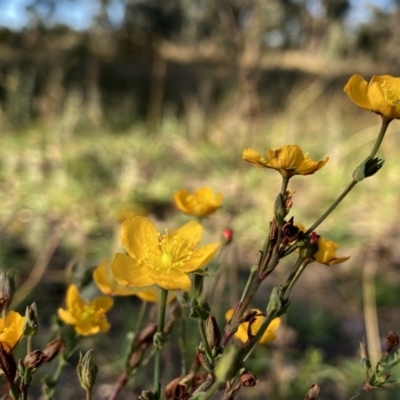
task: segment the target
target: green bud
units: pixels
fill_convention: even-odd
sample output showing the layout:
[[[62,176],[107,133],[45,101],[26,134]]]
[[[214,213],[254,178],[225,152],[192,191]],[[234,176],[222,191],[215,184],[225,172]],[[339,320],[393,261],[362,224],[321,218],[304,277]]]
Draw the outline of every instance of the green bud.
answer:
[[[384,163],[384,160],[378,158],[374,158],[372,159],[368,157],[357,167],[353,173],[353,179],[357,182],[359,182],[368,177],[372,176],[378,172],[382,167]]]
[[[78,377],[81,385],[85,390],[90,392],[95,384],[96,378],[98,372],[98,368],[94,362],[93,349],[89,349],[83,357],[81,352],[80,357],[77,368]]]
[[[215,368],[215,375],[217,380],[222,383],[227,381],[235,377],[240,367],[241,362],[240,358],[242,350],[240,348],[233,346],[228,346],[225,350],[222,356],[219,360]]]
[[[206,323],[206,333],[207,341],[211,349],[212,349],[219,346],[221,341],[221,333],[217,323],[216,318],[212,315],[211,315],[207,318]]]
[[[369,358],[367,349],[365,343],[360,341],[360,354],[361,364],[366,372],[371,368],[371,364]]]
[[[34,336],[38,333],[39,329],[39,324],[38,320],[37,307],[35,302],[28,306],[26,307],[25,318],[23,329],[23,336],[29,337]]]
[[[274,286],[271,293],[269,303],[268,303],[266,311],[267,315],[271,315],[273,314],[278,315],[282,307],[281,295],[281,291],[278,286]]]

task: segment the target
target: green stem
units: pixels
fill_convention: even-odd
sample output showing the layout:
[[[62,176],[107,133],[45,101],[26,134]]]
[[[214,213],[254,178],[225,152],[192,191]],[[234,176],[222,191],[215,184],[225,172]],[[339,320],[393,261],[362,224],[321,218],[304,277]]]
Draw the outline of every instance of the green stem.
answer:
[[[208,343],[205,329],[204,325],[204,321],[200,320],[199,319],[198,324],[199,328],[201,336],[201,337],[204,347],[208,360],[211,363],[213,363],[213,357],[212,352]]]
[[[207,400],[211,398],[216,391],[218,391],[218,390],[220,386],[220,382],[218,381],[214,381],[213,383],[206,392],[200,392],[205,394],[201,397],[201,400]]]
[[[155,336],[158,340],[158,342],[154,341],[155,354],[154,359],[154,392],[155,400],[159,400],[161,395],[160,389],[161,363],[161,353],[163,341],[164,340],[163,336],[165,320],[166,308],[167,302],[168,292],[165,288],[160,288],[160,295],[158,307],[158,320],[157,331]]]
[[[186,363],[186,315],[182,315],[184,316],[181,319],[181,335],[179,341],[180,350],[181,356],[181,376],[185,376],[187,372]],[[182,307],[182,314],[187,312],[186,311],[186,307]]]
[[[305,232],[305,235],[307,235],[313,231],[327,218],[330,214],[340,203],[354,187],[358,182],[353,179],[352,181],[339,196],[336,200],[320,218]]]
[[[384,117],[382,117],[382,122],[381,126],[380,131],[377,138],[373,148],[371,152],[369,157],[372,159],[376,154],[383,140],[387,129],[392,119],[388,119]]]
[[[250,346],[246,349],[246,351],[245,355],[243,359],[243,364],[245,363],[250,356],[253,351],[264,333],[273,319],[276,317],[274,312],[269,315],[266,316],[262,324],[255,335]]]
[[[250,272],[249,276],[244,289],[242,295],[240,299],[240,304],[244,304],[243,303],[246,297],[247,296],[251,286],[251,284],[257,272],[258,267],[256,266],[252,266]]]
[[[285,197],[285,196],[290,177],[288,177],[282,176],[281,190],[280,193],[281,194],[284,199]]]
[[[322,216],[304,233],[309,234],[325,220],[329,215],[340,203],[354,187],[358,182],[353,179],[351,183],[347,187],[336,200]],[[389,124],[392,120],[382,117],[382,124],[377,138],[369,156],[372,159],[376,154],[384,138],[387,129]]]
[[[297,272],[303,260],[303,258],[299,255],[292,269],[292,271],[288,277],[282,289],[282,290],[283,295],[286,291]]]
[[[134,333],[139,333],[142,324],[145,316],[147,304],[147,301],[142,300],[140,308],[138,317],[137,317]]]
[[[303,272],[307,265],[313,261],[310,257],[306,259],[300,257],[299,259],[301,263],[299,267],[295,272],[288,285],[284,290],[283,295],[282,293],[284,300],[288,299],[292,289],[295,284]]]
[[[27,354],[29,354],[32,350],[32,344],[33,338],[32,336],[28,336],[27,339]]]
[[[9,393],[10,395],[13,400],[17,400],[19,399],[17,391],[15,387],[15,384],[13,382],[9,382]]]

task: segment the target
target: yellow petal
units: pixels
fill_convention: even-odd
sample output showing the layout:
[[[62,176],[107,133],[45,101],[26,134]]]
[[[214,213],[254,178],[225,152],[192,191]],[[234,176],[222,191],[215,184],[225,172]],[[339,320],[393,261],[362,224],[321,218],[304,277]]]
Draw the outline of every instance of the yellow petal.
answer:
[[[108,311],[113,305],[113,300],[111,297],[107,296],[102,296],[95,298],[92,302],[93,306],[97,309],[102,311],[104,313]]]
[[[292,170],[294,171],[297,167],[301,165],[304,159],[304,155],[299,145],[285,145],[280,148],[276,149],[271,149],[266,152],[269,158],[268,165],[271,168],[277,169]]]
[[[265,344],[275,339],[276,339],[276,331],[279,327],[281,323],[281,319],[279,318],[274,318],[270,323],[267,329],[262,336],[259,342],[261,344]]]
[[[296,173],[302,175],[309,175],[314,173],[320,169],[328,162],[329,158],[330,157],[327,157],[323,160],[318,162],[311,160],[307,155],[300,166],[300,167],[296,168]]]
[[[192,220],[187,223],[180,228],[174,230],[168,234],[169,242],[175,236],[179,236],[180,239],[191,243],[193,248],[197,246],[200,243],[203,232],[203,226],[196,221]]]
[[[66,297],[66,303],[67,309],[72,310],[77,310],[82,309],[85,303],[81,297],[78,290],[76,286],[72,284],[68,287]]]
[[[181,211],[187,214],[190,214],[190,210],[187,206],[187,198],[189,194],[186,189],[182,189],[174,193],[173,198],[174,201],[177,208]]]
[[[184,262],[180,270],[186,272],[191,272],[199,269],[205,265],[214,257],[216,253],[219,249],[222,243],[217,242],[215,243],[208,244],[194,251],[188,260]]]
[[[268,163],[259,153],[254,150],[250,148],[246,149],[244,149],[242,155],[243,160],[247,161],[253,164],[258,167],[267,167]]]
[[[365,80],[361,75],[356,74],[351,77],[345,87],[344,90],[353,102],[358,105],[358,106],[367,110],[372,110],[373,108],[370,101],[368,94],[368,84]]]
[[[144,266],[140,265],[136,260],[126,255],[119,253],[117,253],[114,258],[111,266],[111,270],[113,275],[115,279],[120,285],[129,287],[134,286],[141,287],[150,286],[156,282],[149,277],[148,272],[151,268]]]
[[[345,261],[351,257],[342,257],[340,258],[336,257],[336,251],[339,247],[337,243],[333,241],[329,241],[322,237],[318,238],[318,249],[317,253],[313,257],[317,262],[328,265],[332,265],[340,263]]]
[[[71,315],[70,311],[60,308],[57,310],[57,314],[60,319],[67,324],[72,325],[73,325],[76,323],[76,319],[75,317]]]
[[[154,251],[157,251],[158,245],[158,239],[159,235],[156,226],[148,218],[140,216],[135,217],[124,221],[121,227],[121,232],[120,239],[123,246],[130,256],[137,259],[144,258],[142,257],[144,250],[147,246],[154,248]]]
[[[182,290],[186,292],[190,290],[191,286],[191,282],[189,277],[183,272],[179,271],[175,269],[176,270],[170,270],[169,272],[152,270],[151,273],[152,277],[157,285],[167,290]]]

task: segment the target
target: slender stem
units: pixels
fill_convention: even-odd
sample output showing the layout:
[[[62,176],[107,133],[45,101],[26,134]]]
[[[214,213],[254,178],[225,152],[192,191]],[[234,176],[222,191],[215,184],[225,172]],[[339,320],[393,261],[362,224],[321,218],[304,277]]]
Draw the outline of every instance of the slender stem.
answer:
[[[154,342],[155,355],[154,358],[154,392],[155,400],[159,400],[161,395],[160,390],[161,363],[161,352],[163,343],[163,337],[166,309],[168,292],[165,288],[160,288],[160,295],[158,307],[158,322],[157,331],[155,337],[159,340]]]
[[[136,322],[134,332],[137,333],[140,331],[144,318],[146,314],[147,301],[142,300],[141,305],[139,310],[139,314],[136,320]]]
[[[181,374],[182,376],[186,375],[187,372],[186,361],[186,316],[185,314],[181,319],[181,335],[179,339],[179,343],[181,356]],[[185,308],[187,307],[182,307],[182,313],[186,312]]]
[[[31,352],[32,350],[32,344],[33,338],[32,336],[28,336],[27,339],[27,354]]]
[[[220,383],[219,381],[214,381],[212,385],[205,391],[207,392],[201,392],[204,393],[204,396],[201,397],[201,400],[207,400],[211,398],[215,392],[219,389]]]
[[[206,333],[204,325],[204,321],[200,320],[198,322],[199,329],[204,347],[207,357],[210,363],[213,362],[213,357],[212,352],[210,348],[209,344],[207,340]]]
[[[381,126],[380,131],[377,138],[373,148],[371,152],[369,157],[372,159],[376,154],[383,140],[387,129],[392,119],[388,119],[384,117],[382,117],[382,122]]]
[[[344,190],[339,196],[336,200],[320,218],[305,232],[305,236],[306,235],[310,233],[316,229],[330,214],[340,203],[354,187],[358,182],[353,179],[351,182]]]
[[[280,193],[283,197],[284,199],[287,189],[287,188],[289,181],[290,177],[282,176],[281,190]]]
[[[313,261],[311,258],[303,259],[305,258],[299,258],[299,259],[301,263],[299,267],[295,272],[293,277],[292,277],[288,286],[284,289],[283,298],[287,300],[293,287],[303,272],[307,265]]]
[[[246,349],[246,354],[243,359],[243,364],[245,363],[250,356],[253,351],[264,333],[268,327],[270,323],[275,317],[275,313],[271,313],[271,314],[266,316],[262,324],[255,335],[250,346]]]
[[[299,255],[292,269],[292,271],[288,277],[284,285],[282,290],[283,294],[285,293],[288,287],[289,287],[292,280],[296,274],[303,260],[303,258]]]
[[[86,390],[86,400],[92,400],[92,394],[90,389],[88,390]]]
[[[304,233],[309,234],[325,220],[329,215],[340,203],[354,187],[358,182],[353,179],[352,181],[341,194],[336,200],[320,218]],[[384,138],[387,129],[389,124],[392,120],[382,117],[382,124],[377,138],[369,156],[372,159],[376,154]]]
[[[242,304],[247,296],[252,283],[253,279],[257,272],[257,268],[258,267],[255,266],[251,267],[250,273],[244,289],[242,295],[240,299],[240,304]]]
[[[18,400],[18,394],[14,383],[9,383],[9,393],[12,399],[14,400]]]

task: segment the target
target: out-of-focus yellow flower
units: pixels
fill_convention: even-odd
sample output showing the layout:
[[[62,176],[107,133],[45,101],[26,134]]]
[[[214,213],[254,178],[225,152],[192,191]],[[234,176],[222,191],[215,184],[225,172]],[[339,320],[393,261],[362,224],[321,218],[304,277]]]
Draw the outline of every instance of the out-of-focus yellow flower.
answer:
[[[187,274],[198,270],[209,262],[214,256],[220,247],[220,243],[213,243],[197,248],[201,239],[203,228],[197,221],[191,221],[178,229],[162,235],[158,232],[156,227],[148,218],[138,216],[124,222],[121,227],[121,242],[129,255],[118,253],[114,257],[111,267],[112,274],[117,282],[123,286],[132,287],[145,287],[155,284],[167,290],[179,290],[190,291],[191,281]]]
[[[336,251],[339,246],[336,242],[327,240],[321,236],[319,236],[317,244],[318,244],[318,251],[313,255],[313,259],[317,262],[327,265],[335,265],[346,261],[351,257],[336,257]],[[305,227],[301,224],[295,224],[299,229],[304,232],[306,231]]]
[[[140,216],[146,216],[149,214],[149,210],[141,206],[137,205],[125,205],[117,210],[116,215],[117,221],[121,223],[127,219],[132,218],[139,215]]]
[[[14,348],[19,341],[21,337],[25,318],[17,312],[13,311],[9,311],[4,319],[0,317],[0,341],[2,344],[4,349],[9,353]]]
[[[400,78],[393,77],[389,75],[373,76],[369,84],[361,75],[355,74],[349,80],[345,87],[344,90],[353,102],[362,108],[379,114],[388,119],[400,119]]]
[[[320,161],[315,161],[309,158],[308,153],[304,154],[299,145],[286,145],[276,149],[271,149],[267,150],[268,161],[262,157],[259,153],[252,149],[243,149],[243,159],[253,164],[258,167],[264,167],[274,169],[280,172],[283,177],[290,177],[294,175],[310,175],[322,168],[326,164],[329,159],[328,157]]]
[[[134,287],[125,287],[120,285],[114,278],[111,271],[111,263],[109,259],[104,259],[98,266],[93,273],[93,278],[96,284],[103,294],[114,296],[130,296],[134,295],[145,301],[150,302],[157,302],[159,289],[156,287],[150,287],[146,289],[142,289]],[[170,301],[176,296],[169,296],[168,300]]]
[[[181,211],[187,214],[199,217],[202,217],[210,214],[216,211],[221,205],[223,198],[223,194],[221,193],[215,195],[211,188],[203,187],[198,189],[191,194],[184,189],[177,191],[173,196],[174,201],[177,208]]]
[[[61,308],[58,309],[58,317],[67,324],[73,325],[77,333],[83,336],[87,336],[108,331],[110,327],[105,314],[113,305],[113,298],[106,296],[101,296],[96,298],[91,302],[83,300],[79,293],[78,288],[74,285],[69,285],[66,296],[66,310]]]
[[[279,327],[281,323],[280,317],[273,319],[259,341],[260,344],[265,344],[276,339],[276,331]],[[245,344],[248,340],[248,332],[249,322],[243,322],[239,327],[234,336]],[[257,333],[261,326],[265,318],[265,317],[261,315],[257,316],[251,326],[251,332],[253,336]],[[235,310],[231,309],[226,312],[225,317],[228,322],[233,315],[234,311]],[[261,314],[263,313],[260,310],[254,309],[250,311],[254,311]]]

